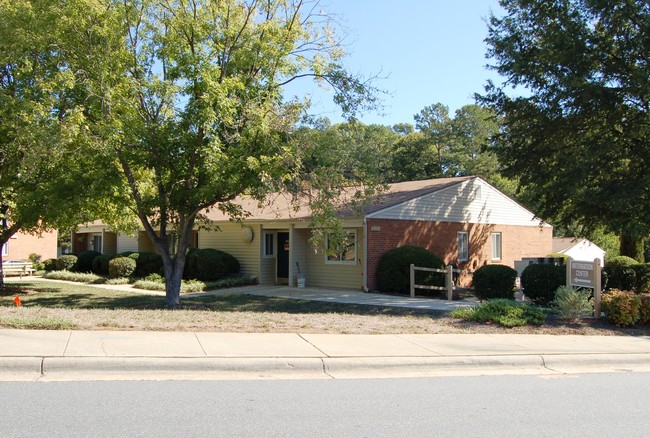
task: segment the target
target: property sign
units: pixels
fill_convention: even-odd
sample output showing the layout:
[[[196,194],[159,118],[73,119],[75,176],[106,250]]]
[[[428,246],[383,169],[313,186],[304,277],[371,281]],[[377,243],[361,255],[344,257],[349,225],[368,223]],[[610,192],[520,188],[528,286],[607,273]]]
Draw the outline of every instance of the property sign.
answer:
[[[596,288],[596,268],[594,262],[578,261],[571,260],[569,265],[570,267],[569,285],[573,286],[589,288]]]
[[[581,261],[569,259],[569,268],[567,271],[567,285],[594,289],[594,318],[600,318],[601,314],[601,267],[599,259],[594,259],[594,261]]]

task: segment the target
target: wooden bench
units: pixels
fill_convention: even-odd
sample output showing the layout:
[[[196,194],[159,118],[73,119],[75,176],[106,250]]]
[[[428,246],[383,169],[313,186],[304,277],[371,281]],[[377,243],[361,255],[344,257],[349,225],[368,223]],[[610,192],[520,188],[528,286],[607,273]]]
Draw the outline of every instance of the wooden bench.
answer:
[[[4,277],[12,275],[19,275],[22,280],[22,276],[32,275],[35,271],[31,262],[9,263],[5,262],[2,266],[3,276]]]

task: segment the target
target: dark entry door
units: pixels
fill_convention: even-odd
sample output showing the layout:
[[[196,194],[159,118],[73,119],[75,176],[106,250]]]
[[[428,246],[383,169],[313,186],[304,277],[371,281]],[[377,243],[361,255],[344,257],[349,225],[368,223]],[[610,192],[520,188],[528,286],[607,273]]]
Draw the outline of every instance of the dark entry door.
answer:
[[[278,243],[277,266],[277,279],[288,279],[289,275],[289,233],[283,232],[279,232],[277,235]]]

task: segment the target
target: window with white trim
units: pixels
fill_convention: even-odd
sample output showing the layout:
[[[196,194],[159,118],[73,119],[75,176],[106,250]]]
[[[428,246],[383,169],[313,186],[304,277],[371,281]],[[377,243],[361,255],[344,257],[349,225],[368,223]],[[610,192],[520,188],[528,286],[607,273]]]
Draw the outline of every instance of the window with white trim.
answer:
[[[468,261],[469,257],[469,232],[462,231],[457,233],[458,257],[458,261]]]
[[[492,250],[492,260],[501,260],[502,256],[502,234],[499,232],[495,232],[491,234]]]
[[[357,238],[356,230],[351,230],[346,232],[346,235],[342,242],[340,242],[339,248],[333,248],[334,242],[329,240],[331,236],[327,235],[326,247],[328,251],[326,255],[326,264],[357,264]],[[329,253],[334,250],[334,254]]]
[[[2,245],[2,256],[8,256],[8,243],[6,243]]]
[[[264,258],[275,258],[275,233],[269,232],[264,232]]]

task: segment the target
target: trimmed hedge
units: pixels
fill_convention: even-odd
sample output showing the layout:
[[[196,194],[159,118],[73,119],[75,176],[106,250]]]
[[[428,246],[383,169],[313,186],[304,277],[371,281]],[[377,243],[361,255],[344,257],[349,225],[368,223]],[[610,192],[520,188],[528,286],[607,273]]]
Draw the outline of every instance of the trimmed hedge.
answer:
[[[522,273],[521,278],[521,285],[525,296],[534,302],[539,305],[547,305],[555,299],[555,291],[561,286],[566,285],[566,266],[563,265],[559,266],[548,264],[533,264],[526,267]]]
[[[473,275],[472,285],[474,288],[475,294],[479,299],[483,300],[500,298],[509,299],[514,299],[514,292],[517,275],[517,271],[510,267],[505,265],[494,264],[492,265],[485,265],[479,268]]]
[[[385,292],[408,294],[410,289],[410,265],[413,264],[420,267],[443,269],[445,266],[443,260],[433,253],[424,248],[415,246],[402,246],[391,250],[382,256],[379,262],[377,275],[379,290]],[[421,271],[416,271],[416,283],[437,286],[444,286],[444,274],[429,273]]]
[[[45,271],[49,271],[48,272],[57,270],[57,259],[50,258],[52,259],[46,259],[43,263]]]
[[[631,266],[635,273],[635,285],[634,290],[638,293],[646,293],[650,292],[650,263],[640,263]]]
[[[112,255],[100,255],[93,260],[92,267],[92,272],[98,275],[108,275],[109,271],[109,261],[116,256]]]
[[[630,257],[624,256],[618,256],[606,261],[605,267],[603,269],[603,288],[606,289],[631,290],[637,285],[637,273],[634,267],[638,262]]]
[[[109,261],[109,277],[114,278],[131,277],[134,273],[136,269],[136,261],[128,257],[118,257]]]
[[[77,256],[73,255],[62,255],[56,259],[56,270],[66,270],[71,271],[75,265],[77,261]]]
[[[88,250],[82,252],[77,255],[77,261],[73,269],[75,272],[86,273],[92,272],[92,268],[94,259],[102,254],[96,251],[92,250]]]
[[[145,277],[151,274],[159,273],[163,266],[162,257],[158,253],[148,252],[137,252],[129,254],[128,257],[134,259],[136,262],[136,266],[135,277]]]
[[[228,253],[215,249],[208,248],[204,249],[191,249],[186,256],[186,260],[183,278],[188,279],[196,279],[202,281],[211,281],[220,279],[230,275],[239,273],[240,265],[237,259]]]

